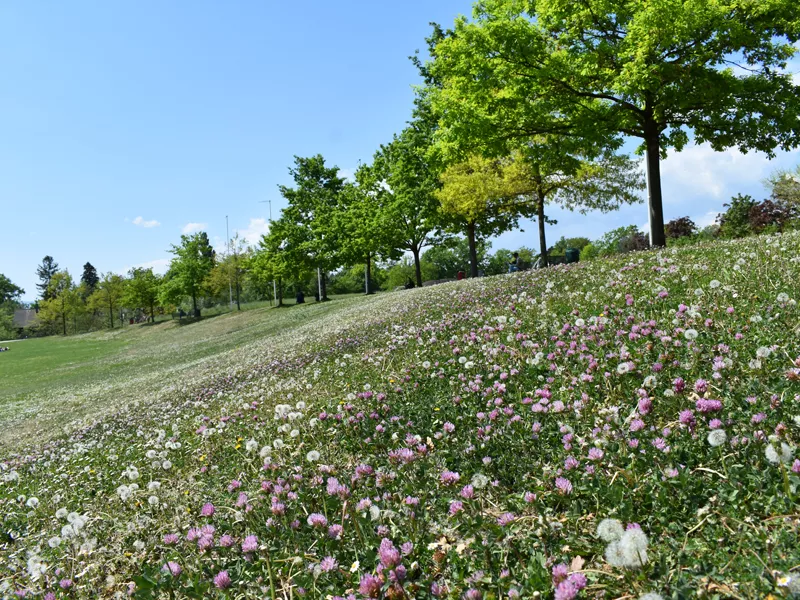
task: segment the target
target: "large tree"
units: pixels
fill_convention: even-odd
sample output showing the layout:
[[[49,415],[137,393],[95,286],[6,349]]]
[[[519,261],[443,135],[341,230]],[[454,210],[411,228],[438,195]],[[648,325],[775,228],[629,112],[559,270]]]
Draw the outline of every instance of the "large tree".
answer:
[[[443,223],[439,209],[439,202],[434,193],[440,186],[438,177],[442,169],[433,142],[436,122],[426,101],[422,99],[417,101],[414,118],[405,129],[388,144],[382,146],[375,155],[372,167],[373,177],[381,182],[378,192],[386,222],[390,223],[391,244],[397,249],[410,252],[414,260],[416,284],[422,286],[421,253],[426,247],[440,243],[444,238]]]
[[[36,273],[40,280],[40,283],[36,284],[37,288],[39,289],[42,300],[47,300],[51,298],[51,281],[53,277],[58,271],[58,265],[50,255],[43,257],[42,264],[37,269]]]
[[[309,158],[295,157],[295,166],[289,169],[295,187],[279,186],[281,195],[287,200],[288,206],[283,210],[281,219],[287,227],[280,228],[286,235],[283,246],[297,270],[319,269],[321,273],[321,300],[327,300],[327,272],[341,265],[341,259],[338,255],[338,233],[335,223],[335,216],[345,181],[339,174],[338,166],[328,167],[320,154]]]
[[[173,245],[170,251],[175,256],[171,261],[162,292],[162,297],[167,303],[178,301],[183,297],[191,297],[194,315],[198,315],[197,299],[202,290],[203,283],[214,266],[215,254],[204,231],[191,235],[181,235],[181,244],[177,246]]]
[[[124,302],[127,306],[139,308],[149,309],[151,322],[155,322],[155,318],[154,314],[155,306],[159,304],[159,295],[160,277],[153,272],[152,268],[134,268],[129,271],[129,277],[125,286]]]
[[[486,0],[476,3],[473,22],[460,17],[453,31],[444,33],[437,27],[431,40],[433,60],[429,68],[440,84],[431,94],[446,139],[450,141],[528,139],[536,135],[557,133],[578,136],[590,148],[619,145],[622,136],[640,138],[646,155],[651,243],[662,247],[665,243],[660,170],[660,161],[667,148],[683,149],[692,133],[696,142],[709,142],[716,151],[735,146],[742,151],[757,150],[772,154],[776,148],[788,149],[800,143],[797,120],[800,109],[800,89],[786,71],[787,61],[798,49],[793,45],[800,37],[800,5],[794,0],[773,0],[758,3],[747,0],[633,2],[629,0],[586,0],[578,3],[561,0]]]

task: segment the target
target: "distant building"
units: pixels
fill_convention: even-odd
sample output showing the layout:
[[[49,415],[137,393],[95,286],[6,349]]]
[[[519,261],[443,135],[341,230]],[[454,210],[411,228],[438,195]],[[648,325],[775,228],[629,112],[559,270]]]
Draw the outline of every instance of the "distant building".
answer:
[[[38,311],[34,309],[15,309],[13,317],[13,327],[17,329],[20,334],[25,334],[28,329],[37,325],[38,323]]]

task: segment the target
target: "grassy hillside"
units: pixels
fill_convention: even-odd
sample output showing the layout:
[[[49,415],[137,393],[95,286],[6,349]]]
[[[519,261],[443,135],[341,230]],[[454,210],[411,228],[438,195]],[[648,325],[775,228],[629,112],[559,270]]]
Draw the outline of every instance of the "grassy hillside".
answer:
[[[233,359],[226,355],[238,349],[279,336],[284,337],[297,328],[307,327],[319,319],[328,317],[359,302],[360,296],[335,298],[331,303],[291,306],[277,311],[267,307],[219,315],[189,324],[170,321],[149,325],[138,325],[77,336],[36,338],[13,343],[10,352],[0,355],[0,447],[10,450],[32,441],[41,442],[68,431],[126,404],[146,401],[150,395],[158,396],[176,387],[201,382],[203,377],[215,374],[218,361]]]
[[[245,335],[228,350],[160,373],[152,382],[129,373],[114,382],[86,385],[74,408],[82,411],[87,398],[112,397],[98,423],[1,463],[0,596],[16,592],[53,597],[420,598],[724,598],[786,597],[800,591],[800,511],[798,506],[800,421],[800,234],[674,249],[415,290],[318,308],[317,316],[262,336],[184,329],[180,340],[139,346],[140,359],[161,365],[225,336]],[[269,313],[254,327],[277,328]]]

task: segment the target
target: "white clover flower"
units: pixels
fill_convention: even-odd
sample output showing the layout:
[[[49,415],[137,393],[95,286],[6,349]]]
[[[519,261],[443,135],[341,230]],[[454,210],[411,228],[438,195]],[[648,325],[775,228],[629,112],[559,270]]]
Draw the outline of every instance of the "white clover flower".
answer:
[[[246,452],[251,453],[258,449],[258,443],[255,439],[251,439],[247,441],[245,446]]]
[[[320,453],[317,451],[313,450],[308,452],[306,456],[306,460],[310,462],[315,462],[319,460],[320,458]]]
[[[30,497],[26,502],[26,506],[33,509],[37,508],[39,504],[39,502],[38,498],[34,497]]]
[[[707,439],[709,444],[713,447],[717,447],[723,445],[727,440],[727,435],[725,431],[721,429],[716,429],[711,431],[708,435]]]
[[[750,322],[754,323],[758,323],[763,321],[763,318],[759,315],[758,314],[751,316],[749,319]]]
[[[689,328],[684,333],[685,340],[686,339],[690,341],[697,339],[698,335],[699,335],[697,331],[697,330]]]
[[[765,346],[761,346],[756,350],[756,354],[758,358],[765,358],[769,357],[772,352],[770,348]]]
[[[598,524],[597,533],[598,537],[607,542],[611,542],[619,540],[622,537],[624,530],[622,523],[616,519],[604,519]]]

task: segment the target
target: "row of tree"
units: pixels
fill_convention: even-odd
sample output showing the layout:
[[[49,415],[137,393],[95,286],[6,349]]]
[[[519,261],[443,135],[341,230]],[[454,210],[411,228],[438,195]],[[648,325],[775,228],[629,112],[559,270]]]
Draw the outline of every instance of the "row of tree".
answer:
[[[547,264],[546,203],[555,203],[580,212],[614,210],[623,204],[637,202],[645,181],[636,161],[619,152],[626,138],[639,138],[646,165],[651,245],[664,246],[667,241],[662,205],[660,161],[667,148],[683,149],[692,133],[696,142],[709,142],[716,151],[730,147],[771,153],[800,145],[800,91],[786,67],[800,37],[800,9],[794,0],[777,0],[757,9],[743,0],[723,0],[712,5],[662,2],[636,3],[625,1],[566,3],[560,0],[484,0],[475,4],[472,19],[459,18],[451,30],[435,25],[428,42],[429,61],[413,58],[423,78],[408,127],[376,152],[371,162],[360,166],[353,181],[347,181],[320,156],[294,159],[292,187],[280,186],[287,208],[262,241],[253,266],[256,278],[283,283],[317,270],[324,299],[329,272],[360,263],[365,266],[367,293],[374,259],[392,260],[406,252],[413,259],[417,284],[422,284],[421,251],[455,234],[463,234],[469,243],[471,276],[478,272],[477,248],[482,240],[516,227],[521,216],[537,219],[542,263]]]

